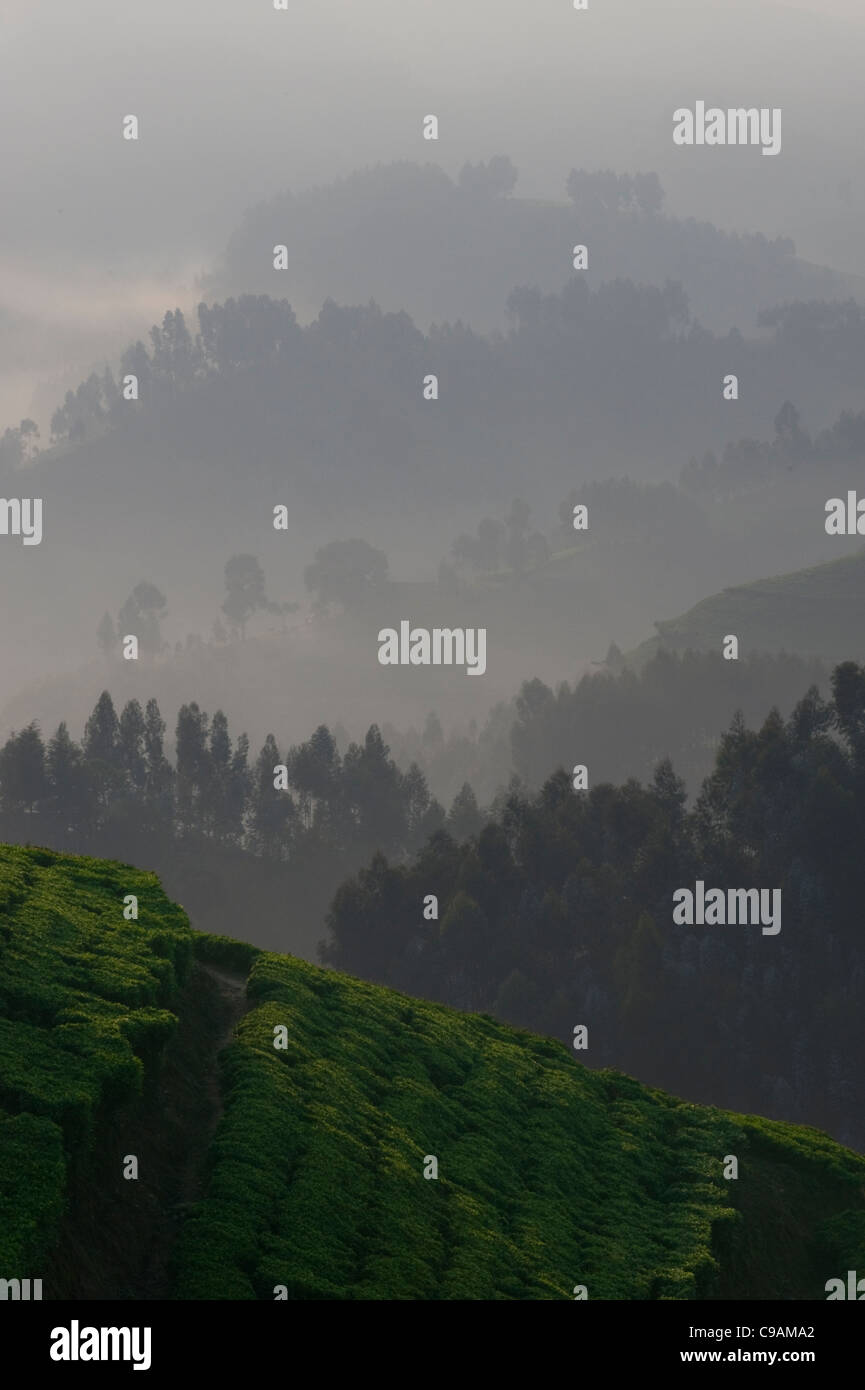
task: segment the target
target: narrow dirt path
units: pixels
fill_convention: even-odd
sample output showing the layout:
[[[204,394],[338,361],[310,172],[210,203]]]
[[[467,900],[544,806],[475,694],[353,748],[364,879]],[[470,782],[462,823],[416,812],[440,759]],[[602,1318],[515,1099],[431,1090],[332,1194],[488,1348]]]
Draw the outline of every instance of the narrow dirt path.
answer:
[[[206,1082],[213,1109],[213,1117],[209,1128],[208,1142],[224,1113],[224,1103],[219,1082],[218,1056],[231,1042],[238,1024],[251,1007],[246,995],[246,978],[209,964],[201,964],[199,968],[202,974],[211,978],[216,986],[224,1006],[224,1017],[221,1030],[214,1041],[212,1063],[206,1073]]]
[[[228,1024],[222,1039],[217,1044],[218,1051],[230,1040],[237,1022],[249,1011],[250,1006],[246,996],[246,977],[225,970],[210,964],[200,963],[199,970],[215,980],[234,1017]]]
[[[219,1079],[219,1055],[233,1038],[237,1025],[249,1010],[245,976],[197,962],[173,1007],[179,1021],[158,1070],[139,1099],[102,1116],[91,1154],[71,1177],[69,1208],[45,1283],[46,1298],[163,1300],[169,1296],[171,1254],[189,1208],[202,1196],[202,1173],[210,1143],[224,1111]],[[137,1181],[123,1180],[124,1155],[137,1157],[139,1174]]]

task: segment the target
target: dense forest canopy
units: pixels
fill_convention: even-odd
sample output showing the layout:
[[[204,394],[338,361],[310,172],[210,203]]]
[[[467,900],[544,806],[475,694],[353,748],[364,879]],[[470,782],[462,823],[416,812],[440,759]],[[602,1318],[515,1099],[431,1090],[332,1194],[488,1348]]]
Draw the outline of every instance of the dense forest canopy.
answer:
[[[665,191],[657,174],[573,168],[562,178],[556,200],[521,197],[519,172],[505,155],[486,161],[465,164],[453,178],[436,164],[405,161],[359,170],[328,185],[280,193],[249,209],[230,239],[222,260],[208,279],[208,287],[221,296],[249,290],[289,294],[308,312],[329,294],[346,301],[374,298],[388,308],[405,308],[423,325],[459,317],[485,329],[504,327],[503,307],[507,291],[517,283],[537,283],[545,290],[555,289],[564,277],[575,241],[589,246],[587,276],[593,285],[622,275],[656,284],[682,276],[697,318],[717,330],[753,328],[760,309],[791,299],[847,297],[853,279],[802,261],[790,237],[724,231],[708,222],[667,212]],[[275,272],[266,250],[279,241],[292,246],[288,273]],[[444,261],[450,272],[445,279],[436,270]]]
[[[361,976],[570,1040],[576,1024],[590,1026],[589,1065],[617,1065],[684,1095],[818,1124],[850,1143],[861,1144],[861,1056],[856,1003],[862,984],[856,849],[865,827],[865,668],[846,662],[833,671],[827,700],[812,686],[785,718],[775,709],[753,730],[737,714],[718,744],[712,769],[689,810],[685,787],[667,756],[644,781],[632,775],[617,784],[592,773],[587,790],[575,790],[571,766],[561,766],[535,793],[516,780],[484,808],[466,782],[445,813],[416,763],[401,771],[376,727],[341,753],[326,726],[284,752],[271,735],[252,757],[245,736],[231,740],[225,717],[189,704],[178,712],[173,761],[166,754],[165,724],[155,701],[127,704],[118,716],[108,692],[99,699],[79,746],[62,724],[46,744],[32,723],[0,749],[0,831],[5,837],[127,857],[156,866],[183,887],[183,901],[210,926],[234,919],[254,922],[256,938],[312,954],[335,882],[350,874],[332,899],[322,951],[325,962]],[[657,695],[678,678],[699,707],[699,693],[719,670],[712,658],[659,658],[642,674],[600,675],[556,697],[538,683],[525,686],[512,734],[517,757],[545,760],[541,738],[594,702],[620,728],[628,703],[674,717]],[[697,882],[781,890],[784,922],[776,936],[743,926],[688,928],[672,925],[672,893]],[[749,669],[755,700],[797,669],[802,663],[761,659]],[[425,732],[428,750],[442,742],[434,720]],[[430,894],[437,898],[437,916],[423,913]],[[702,713],[689,738],[699,745]]]
[[[634,780],[575,792],[569,773],[558,771],[535,796],[515,793],[491,823],[463,844],[438,831],[410,864],[390,863],[383,854],[339,890],[330,913],[324,959],[342,969],[468,1009],[489,1010],[517,1024],[568,1039],[577,1024],[589,1027],[591,1065],[614,1064],[696,1100],[706,1097],[824,1126],[858,1147],[865,1141],[862,1043],[858,1020],[863,978],[858,858],[865,822],[865,669],[847,662],[834,670],[829,702],[810,689],[786,721],[774,710],[757,731],[737,717],[721,741],[716,762],[691,811],[685,809],[685,788],[666,758],[646,786]],[[696,883],[781,890],[783,927],[772,937],[751,926],[675,927],[672,893]],[[427,921],[423,906],[430,893],[438,899],[437,919]]]

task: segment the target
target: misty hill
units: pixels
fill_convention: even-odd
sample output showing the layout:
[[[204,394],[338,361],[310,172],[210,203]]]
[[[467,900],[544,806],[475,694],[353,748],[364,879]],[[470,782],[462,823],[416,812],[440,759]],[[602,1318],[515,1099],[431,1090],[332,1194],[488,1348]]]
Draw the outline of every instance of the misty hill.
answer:
[[[42,1277],[45,1297],[228,1299],[572,1299],[579,1283],[592,1299],[823,1298],[826,1283],[863,1259],[865,1160],[815,1131],[683,1103],[612,1071],[589,1073],[560,1044],[230,941],[191,933],[154,878],[115,864],[8,848],[0,852],[0,887],[5,903],[0,994],[0,1211],[0,1267],[7,1278]],[[124,890],[138,891],[139,924],[122,918]],[[730,1153],[740,1162],[736,1183],[722,1177]],[[123,1178],[135,1156],[138,1178]]]
[[[94,648],[98,609],[92,615],[89,659],[71,671],[26,684],[0,706],[0,739],[36,720],[48,735],[63,721],[77,734],[106,687],[119,705],[154,698],[171,713],[190,700],[224,711],[233,728],[245,730],[257,746],[272,732],[281,746],[307,737],[322,722],[358,738],[374,722],[405,734],[422,730],[431,711],[450,732],[482,726],[500,704],[512,708],[516,693],[530,680],[552,689],[573,686],[601,669],[612,636],[621,649],[636,645],[649,620],[692,594],[694,565],[717,584],[730,572],[730,556],[703,509],[668,486],[655,497],[635,492],[636,509],[632,516],[602,486],[584,491],[592,507],[592,529],[521,571],[480,572],[441,582],[386,580],[365,594],[358,591],[349,610],[291,617],[283,632],[266,615],[244,640],[216,640],[207,633],[219,611],[218,589],[200,632],[177,650],[142,656],[137,661],[100,657]],[[721,681],[722,703],[711,697],[711,680],[699,706],[683,707],[690,680],[658,679],[646,693],[645,720],[628,690],[621,693],[633,716],[609,747],[602,707],[587,685],[569,715],[564,694],[556,718],[538,733],[543,750],[524,748],[514,767],[535,786],[556,768],[575,738],[591,735],[605,776],[649,775],[658,756],[685,752],[678,734],[700,714],[703,737],[710,747],[740,701],[753,718],[763,717],[773,702],[787,708],[815,676],[797,667],[750,683],[739,675]],[[380,666],[378,633],[405,620],[420,628],[469,626],[487,630],[487,657],[484,675],[470,677],[459,668]],[[472,766],[475,789],[488,800],[509,779],[511,762],[508,748],[489,753],[498,765]],[[451,799],[466,778],[457,764],[450,773],[430,767],[437,795]],[[709,769],[686,753],[681,770],[691,782]],[[809,538],[806,510],[800,549],[821,551],[819,534]],[[679,711],[674,719],[659,708],[661,698]],[[727,508],[731,533],[737,509]],[[645,739],[644,753],[633,745]]]
[[[638,664],[657,651],[720,650],[727,634],[738,635],[740,654],[757,651],[798,653],[804,657],[816,657],[829,664],[842,659],[863,659],[865,647],[860,615],[865,599],[865,549],[829,563],[730,588],[701,602],[680,616],[656,623],[657,635],[641,645],[632,656]]]
[[[75,573],[92,568],[85,613],[73,581],[59,589],[50,583],[56,566],[33,561],[32,552],[4,550],[0,562],[29,580],[3,619],[19,636],[17,690],[8,671],[0,677],[0,735],[35,718],[48,730],[63,720],[79,728],[106,685],[120,701],[155,696],[167,709],[205,698],[260,741],[269,731],[293,741],[321,722],[361,732],[373,722],[403,729],[421,728],[431,708],[452,728],[482,719],[529,677],[553,685],[594,668],[613,641],[623,650],[636,646],[650,623],[730,584],[761,580],[768,568],[783,569],[792,553],[811,566],[857,549],[858,539],[825,535],[825,497],[846,488],[859,469],[865,442],[865,413],[847,414],[812,439],[788,402],[775,417],[773,439],[741,439],[683,468],[680,483],[641,483],[627,477],[579,482],[549,507],[516,499],[433,523],[424,543],[437,579],[422,578],[424,555],[406,556],[400,527],[391,528],[374,581],[358,564],[350,581],[332,559],[341,542],[315,550],[315,569],[335,586],[310,589],[297,561],[310,556],[310,537],[274,531],[263,503],[256,528],[216,532],[224,547],[218,559],[206,544],[206,519],[198,516],[191,541],[163,526],[144,571],[165,589],[144,631],[130,590],[143,587],[127,555],[109,573],[76,551]],[[487,663],[483,677],[469,680],[454,671],[382,668],[377,661],[379,630],[406,620],[417,626],[483,627],[487,633]],[[241,627],[229,622],[222,607],[229,547],[245,540],[262,556],[261,583],[269,601]],[[121,660],[119,633],[138,631],[143,645],[139,662]],[[148,506],[144,493],[117,534],[145,538],[138,518]],[[27,681],[27,663],[36,657],[55,671],[37,682]],[[573,529],[575,502],[586,505],[588,529]],[[379,525],[371,512],[361,524],[373,536]],[[521,495],[535,497],[530,477],[522,476]],[[357,538],[346,545],[370,556],[369,545]],[[108,611],[109,639],[102,641],[100,615]],[[55,626],[64,612],[69,620],[61,635]],[[97,628],[100,644],[112,659],[97,658]],[[117,574],[125,574],[130,588],[118,588]],[[350,672],[351,699],[346,699],[345,673]]]
[[[723,232],[708,222],[663,215],[664,193],[656,175],[573,170],[563,179],[561,202],[514,197],[517,171],[506,156],[464,167],[454,180],[434,162],[381,164],[324,186],[280,194],[250,209],[229,241],[221,266],[203,281],[208,293],[222,297],[253,292],[288,297],[304,319],[314,317],[325,297],[356,303],[373,299],[387,310],[405,310],[422,326],[461,319],[480,329],[504,329],[506,299],[514,285],[531,284],[546,292],[557,291],[570,272],[574,245],[589,247],[587,279],[591,287],[622,277],[660,286],[670,279],[682,282],[697,320],[717,331],[754,329],[760,311],[783,301],[861,295],[865,281],[801,261],[790,238]],[[288,247],[288,269],[273,270],[273,247],[279,243]]]
[[[3,490],[42,498],[44,522],[41,544],[28,547],[9,537],[0,548],[0,580],[17,598],[1,617],[0,643],[16,645],[19,682],[80,663],[102,611],[145,577],[168,594],[192,631],[208,631],[219,603],[222,567],[233,553],[259,555],[278,597],[302,597],[304,568],[322,542],[355,534],[386,549],[394,572],[412,580],[432,576],[467,513],[500,507],[530,487],[536,526],[552,516],[567,491],[608,473],[627,473],[641,483],[677,472],[688,458],[737,438],[764,440],[785,401],[822,424],[860,408],[865,318],[856,304],[799,304],[775,312],[761,337],[715,336],[693,323],[681,287],[656,288],[619,280],[591,289],[575,272],[558,294],[522,288],[511,296],[512,325],[508,335],[486,337],[459,323],[421,332],[406,314],[325,304],[315,322],[302,328],[288,303],[259,297],[201,307],[195,334],[175,311],[122,358],[120,374],[93,375],[60,405],[53,421],[55,444],[18,468],[6,460]],[[674,547],[658,542],[660,577],[678,555],[677,572],[708,594],[725,582],[756,577],[753,552],[742,568],[742,548],[795,543],[810,521],[801,489],[823,487],[808,465],[791,494],[787,477],[765,476],[754,522],[743,529],[721,526],[728,568],[718,573],[724,550],[700,545],[705,516],[694,531],[679,507]],[[629,573],[622,584],[602,588],[630,603],[634,636],[608,628],[604,636],[630,645],[653,619],[680,601],[669,593],[653,612]],[[842,472],[861,454],[861,427],[833,444]],[[732,365],[744,384],[739,402],[723,401],[720,384]],[[123,400],[119,383],[127,374],[138,378],[140,399]],[[431,372],[439,377],[439,400],[423,399],[423,381]],[[288,508],[287,530],[273,530],[276,505]],[[33,451],[18,429],[6,451]]]
[[[557,771],[587,758],[594,782],[652,781],[661,758],[670,758],[692,796],[713,769],[724,731],[737,712],[758,726],[774,708],[787,717],[811,686],[827,691],[829,674],[821,663],[781,654],[725,661],[719,652],[658,653],[635,673],[612,645],[606,662],[572,684],[563,681],[554,690],[536,678],[522,683],[517,697],[498,703],[484,720],[445,726],[433,710],[409,727],[305,726],[302,743],[291,743],[279,708],[274,728],[250,741],[241,723],[194,700],[164,707],[153,696],[139,700],[135,683],[116,680],[121,664],[106,672],[118,703],[104,689],[89,711],[82,735],[64,719],[40,726],[26,706],[17,727],[0,747],[0,839],[129,861],[158,871],[169,892],[184,902],[195,924],[226,933],[240,917],[251,926],[233,929],[264,946],[315,959],[334,886],[378,852],[401,863],[441,828],[460,841],[477,833],[491,814],[499,814],[515,785],[535,792]],[[285,786],[276,792],[273,772],[285,764]],[[451,702],[442,698],[442,712],[452,717]]]
[[[738,662],[724,660],[720,649],[672,653],[663,646],[640,664],[630,664],[612,647],[605,664],[572,683],[564,682],[554,689],[537,679],[524,682],[510,710],[509,743],[514,770],[528,788],[537,789],[559,768],[590,757],[593,780],[620,784],[633,777],[649,782],[661,758],[669,758],[691,795],[696,795],[704,778],[711,773],[723,733],[738,710],[750,728],[763,722],[774,707],[786,718],[808,687],[828,688],[828,670],[822,663],[789,653],[743,655]],[[436,789],[439,783],[423,749],[414,742],[402,743],[388,731],[388,737],[403,759],[414,755]],[[471,765],[464,754],[463,766]]]

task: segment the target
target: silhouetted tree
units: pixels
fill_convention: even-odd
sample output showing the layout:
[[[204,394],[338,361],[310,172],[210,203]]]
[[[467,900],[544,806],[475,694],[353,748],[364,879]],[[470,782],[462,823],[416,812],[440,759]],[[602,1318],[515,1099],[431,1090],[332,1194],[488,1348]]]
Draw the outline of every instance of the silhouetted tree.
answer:
[[[387,579],[388,561],[384,553],[360,539],[352,539],[332,542],[318,549],[312,563],[305,568],[304,579],[307,590],[315,596],[316,607],[323,609],[336,602],[347,612],[361,605],[370,593],[381,587]]]
[[[458,189],[473,196],[502,197],[510,195],[517,183],[518,171],[507,156],[498,155],[476,165],[467,162],[460,170],[457,179]]]
[[[274,788],[275,767],[284,765],[273,735],[269,733],[259,754],[252,776],[252,795],[250,825],[253,843],[264,857],[274,859],[286,858],[289,852],[296,813],[295,804],[290,791]]]
[[[225,585],[227,593],[221,608],[232,625],[240,630],[241,638],[245,638],[246,624],[253,613],[268,606],[268,601],[265,592],[265,577],[259,561],[253,555],[239,555],[231,558],[225,565]]]
[[[138,637],[140,652],[153,655],[161,651],[162,643],[160,623],[166,612],[167,600],[155,585],[146,580],[137,584],[121,608],[118,615],[118,636],[134,635]]]
[[[13,733],[0,751],[0,781],[4,808],[32,815],[41,800],[45,797],[48,787],[45,766],[45,749],[37,721],[33,721],[17,734]]]
[[[106,610],[99,624],[97,631],[97,639],[99,647],[105,656],[110,656],[117,653],[117,635],[114,623],[110,615]]]
[[[144,717],[139,700],[130,700],[121,712],[118,728],[118,747],[120,764],[124,769],[135,792],[142,791],[146,783],[147,771],[145,752],[145,739],[146,727]]]
[[[207,817],[207,798],[212,782],[212,764],[207,743],[209,718],[194,701],[182,706],[178,713],[175,738],[176,756],[176,812],[180,833],[187,833],[205,828]]]
[[[84,760],[80,747],[70,738],[66,724],[62,722],[47,745],[46,768],[49,787],[46,800],[46,811],[54,823],[63,845],[70,844],[92,832],[96,810],[95,797],[89,770]]]
[[[468,783],[463,783],[453,802],[446,819],[446,827],[449,834],[458,840],[463,840],[477,834],[483,826],[484,819],[480,812],[474,792]]]

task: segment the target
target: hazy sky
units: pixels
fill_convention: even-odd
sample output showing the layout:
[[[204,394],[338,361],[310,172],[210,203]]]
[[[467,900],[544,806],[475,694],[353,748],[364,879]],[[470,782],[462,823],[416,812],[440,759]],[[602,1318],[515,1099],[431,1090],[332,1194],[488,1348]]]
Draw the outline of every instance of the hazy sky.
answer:
[[[210,267],[247,206],[286,187],[301,188],[382,160],[434,158],[452,173],[465,161],[508,152],[520,170],[518,194],[561,198],[567,171],[574,166],[659,171],[672,210],[738,228],[792,236],[805,258],[861,272],[865,207],[858,142],[863,113],[860,71],[865,25],[863,0],[799,0],[796,5],[753,0],[591,0],[588,13],[575,13],[570,0],[292,0],[288,12],[274,12],[271,0],[75,0],[63,6],[5,0],[0,48],[0,146],[6,190],[0,232],[0,426],[31,410],[46,424],[48,407],[87,370],[177,302],[193,302],[195,274]],[[701,97],[725,105],[783,106],[784,148],[781,157],[722,169],[671,145],[671,112]],[[433,146],[420,139],[421,117],[429,111],[441,119],[441,139]],[[139,143],[122,141],[119,123],[127,112],[140,116]]]

